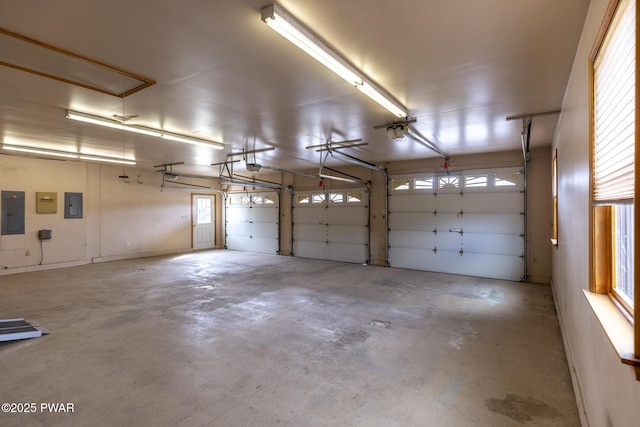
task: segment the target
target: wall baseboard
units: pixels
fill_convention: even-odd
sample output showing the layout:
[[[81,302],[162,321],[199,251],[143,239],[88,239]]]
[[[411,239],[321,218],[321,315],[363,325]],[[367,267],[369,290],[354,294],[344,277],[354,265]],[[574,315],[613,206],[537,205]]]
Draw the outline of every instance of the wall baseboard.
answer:
[[[95,257],[91,259],[90,263],[98,263],[131,259],[153,257],[158,256],[178,254],[193,252],[193,249],[187,248],[188,249],[169,250],[138,253],[125,254],[121,255],[116,255],[100,257]]]

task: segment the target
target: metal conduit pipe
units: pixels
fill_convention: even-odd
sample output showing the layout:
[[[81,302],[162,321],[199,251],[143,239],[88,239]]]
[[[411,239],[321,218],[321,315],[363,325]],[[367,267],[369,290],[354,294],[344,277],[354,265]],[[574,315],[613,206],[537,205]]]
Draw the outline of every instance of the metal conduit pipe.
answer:
[[[521,142],[523,155],[524,169],[524,181],[523,185],[524,191],[524,230],[523,234],[524,244],[524,269],[523,282],[529,282],[528,267],[529,254],[528,235],[528,194],[527,189],[529,168],[528,170],[528,164],[531,160],[529,150],[531,133],[532,117],[555,115],[562,113],[560,109],[557,110],[547,111],[535,113],[512,115],[506,117],[506,121],[518,120],[522,119],[523,128],[521,135]]]
[[[290,197],[290,222],[289,220],[290,226],[290,256],[294,256],[293,243],[294,245],[294,236],[293,238],[294,228],[293,214],[294,204],[294,195],[293,191],[289,191]]]
[[[526,133],[523,129],[521,133],[521,142],[523,155],[524,167],[523,193],[524,195],[524,208],[523,215],[524,229],[523,234],[524,250],[523,257],[524,255],[523,282],[529,282],[528,271],[528,216],[527,212],[528,202],[527,183],[528,177],[528,163],[530,159],[525,140]]]
[[[389,239],[389,200],[390,196],[389,191],[389,178],[387,169],[385,168],[382,172],[384,176],[385,184],[385,206],[384,210],[385,218],[385,267],[390,267],[389,256],[389,250],[390,246]]]

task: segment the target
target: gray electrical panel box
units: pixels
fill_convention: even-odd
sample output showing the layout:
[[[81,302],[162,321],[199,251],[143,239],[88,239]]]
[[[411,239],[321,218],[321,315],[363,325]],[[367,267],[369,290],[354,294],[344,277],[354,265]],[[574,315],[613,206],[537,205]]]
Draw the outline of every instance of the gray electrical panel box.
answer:
[[[74,192],[65,192],[64,209],[64,218],[69,219],[78,219],[83,217],[83,194]]]
[[[52,235],[52,231],[50,230],[44,229],[38,231],[38,236],[39,240],[47,240],[51,239]]]
[[[25,193],[20,191],[2,191],[0,203],[1,207],[1,216],[0,220],[1,226],[1,234],[4,235],[25,234]]]

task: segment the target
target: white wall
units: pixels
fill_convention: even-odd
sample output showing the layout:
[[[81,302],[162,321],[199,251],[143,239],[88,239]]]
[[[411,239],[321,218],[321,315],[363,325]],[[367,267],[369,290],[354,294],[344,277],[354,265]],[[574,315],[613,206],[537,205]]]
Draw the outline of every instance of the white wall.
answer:
[[[78,162],[44,161],[7,156],[0,156],[0,191],[25,191],[25,234],[0,236],[0,264],[10,269],[0,270],[0,274],[25,267],[42,264],[53,264],[74,261],[83,261],[86,257],[85,245],[86,237],[86,219],[64,219],[64,192],[77,192],[86,193],[86,165]],[[36,192],[56,192],[58,197],[57,214],[36,214]],[[37,233],[41,229],[53,229],[53,240],[42,242],[43,258]]]
[[[583,290],[589,287],[589,112],[588,57],[608,4],[609,0],[592,0],[563,104],[561,117],[555,133],[553,147],[558,149],[558,169],[559,247],[552,251],[553,286],[557,310],[561,320],[564,338],[583,424],[593,426],[636,426],[640,421],[640,382],[636,381],[632,368],[621,363],[594,315],[583,294]]]
[[[84,264],[89,262],[187,251],[191,250],[191,193],[212,193],[201,189],[165,187],[161,192],[161,175],[157,172],[126,169],[131,181],[125,184],[118,176],[123,172],[121,168],[110,166],[77,162],[36,159],[10,156],[0,156],[0,190],[25,191],[25,235],[0,236],[0,264],[10,268],[0,270],[0,275],[47,268]],[[83,192],[84,215],[82,219],[64,219],[64,196],[65,192]],[[58,202],[56,214],[36,214],[36,192],[57,192]],[[37,233],[38,229],[52,229],[52,239],[43,242],[41,251]],[[222,237],[222,222],[218,216],[216,235]],[[216,203],[221,204],[221,197],[216,197]]]

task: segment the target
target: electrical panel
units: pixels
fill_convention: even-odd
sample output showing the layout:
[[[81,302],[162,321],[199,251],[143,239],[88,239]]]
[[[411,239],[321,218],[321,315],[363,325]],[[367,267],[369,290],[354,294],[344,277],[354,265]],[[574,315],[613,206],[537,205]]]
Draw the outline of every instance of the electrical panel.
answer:
[[[69,219],[78,219],[83,217],[83,194],[74,192],[65,192],[64,209],[64,218]]]
[[[25,193],[21,191],[2,191],[0,203],[1,207],[1,216],[0,220],[1,226],[1,234],[6,235],[25,234]]]
[[[52,214],[57,212],[57,192],[36,192],[36,212],[40,214]]]

